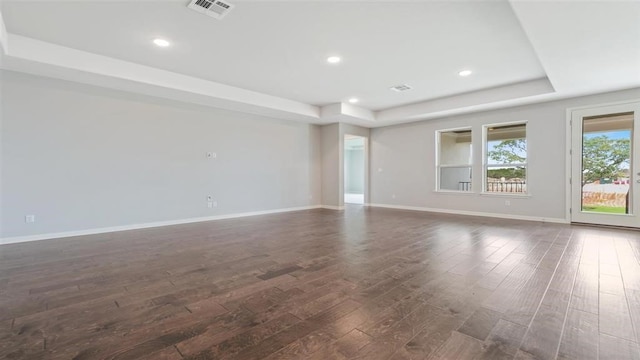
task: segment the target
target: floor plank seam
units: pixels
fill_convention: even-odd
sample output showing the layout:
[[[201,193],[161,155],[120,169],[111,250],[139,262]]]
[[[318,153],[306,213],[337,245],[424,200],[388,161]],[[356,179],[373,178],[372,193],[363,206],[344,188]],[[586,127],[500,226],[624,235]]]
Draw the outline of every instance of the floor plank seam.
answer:
[[[564,334],[566,328],[566,324],[569,313],[569,308],[570,308],[576,281],[577,281],[577,276],[579,268],[579,261],[574,272],[573,277],[571,288],[568,299],[567,308],[566,308],[562,327],[560,333],[560,340],[558,343],[555,353],[554,359],[558,358],[561,345]],[[568,242],[563,253],[563,258],[566,253],[566,250],[574,237],[572,236]],[[583,243],[580,249],[580,254],[579,259],[582,255],[584,247]]]
[[[374,337],[370,334],[366,332],[360,328],[358,327],[353,328],[367,335],[372,338]]]
[[[548,281],[545,289],[534,313],[530,320],[524,335],[518,348],[522,352],[522,346],[530,331],[533,322],[538,314],[538,313],[551,284],[554,277],[560,264],[560,260],[565,253],[568,246],[568,242],[563,249],[562,255],[557,262],[553,272],[550,277]],[[537,263],[535,268],[537,268],[551,249],[553,245],[557,240],[560,234],[557,234],[555,239],[545,252],[545,253]],[[565,308],[565,313],[567,310]],[[567,306],[568,309],[568,303]]]
[[[179,349],[175,343],[173,346],[173,347],[182,358],[186,358],[185,357]]]
[[[632,328],[634,332],[634,339],[636,344],[638,344],[638,340],[640,336],[639,330],[637,327],[636,321],[633,321],[633,317],[631,323],[632,324]],[[627,290],[626,285],[625,287],[623,282],[623,291],[625,299],[625,302],[629,311],[631,317],[631,313],[632,307],[629,301],[629,299],[627,295]],[[618,269],[620,273],[621,277],[621,279],[624,279],[623,275],[623,271],[619,260],[620,258],[616,247],[614,246],[615,251],[616,249],[616,256],[618,260]]]

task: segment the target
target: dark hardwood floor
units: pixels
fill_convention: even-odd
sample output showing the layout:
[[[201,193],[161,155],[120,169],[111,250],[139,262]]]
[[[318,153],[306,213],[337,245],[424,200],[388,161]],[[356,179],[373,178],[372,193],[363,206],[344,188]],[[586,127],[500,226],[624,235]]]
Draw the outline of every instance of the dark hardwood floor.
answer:
[[[517,359],[640,359],[640,232],[361,207],[355,206],[344,211],[315,210],[0,246],[0,358],[7,359]]]

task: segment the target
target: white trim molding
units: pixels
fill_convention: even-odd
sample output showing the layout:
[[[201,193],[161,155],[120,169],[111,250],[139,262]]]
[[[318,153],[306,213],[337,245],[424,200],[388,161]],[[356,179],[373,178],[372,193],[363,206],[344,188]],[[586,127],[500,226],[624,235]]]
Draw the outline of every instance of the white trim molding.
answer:
[[[7,32],[7,41],[11,43],[11,47],[6,49],[6,54],[2,68],[9,70],[56,78],[164,98],[202,105],[284,119],[315,123],[321,123],[319,107],[304,103],[198,78],[97,54],[79,50]]]
[[[576,108],[566,108],[565,137],[565,175],[566,179],[565,186],[565,218],[568,223],[571,223],[572,217],[572,199],[571,201],[572,193],[572,150],[573,146],[572,141],[572,115]]]
[[[254,216],[315,209],[324,208],[324,206],[316,205],[312,206],[308,206],[287,208],[230,214],[202,217],[173,220],[111,227],[89,229],[73,231],[22,236],[0,238],[0,245],[61,238],[98,234],[131,230],[159,227],[184,224],[220,220]]]
[[[319,206],[324,209],[337,210],[343,210],[346,208],[343,206],[337,206],[325,205]]]
[[[566,224],[570,223],[566,219],[560,218],[547,218],[530,216],[496,213],[491,213],[470,211],[460,210],[442,209],[422,207],[381,204],[374,204],[372,203],[367,206],[403,210],[407,210],[438,213],[459,215],[487,217],[507,219],[530,221],[553,223]]]

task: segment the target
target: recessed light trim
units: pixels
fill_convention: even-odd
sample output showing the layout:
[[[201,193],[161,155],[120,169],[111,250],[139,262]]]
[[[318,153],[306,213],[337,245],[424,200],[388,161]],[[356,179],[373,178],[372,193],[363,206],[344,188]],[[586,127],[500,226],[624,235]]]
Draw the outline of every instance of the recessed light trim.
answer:
[[[467,70],[461,70],[458,74],[459,76],[464,77],[471,75],[473,72],[471,70],[465,69]]]
[[[359,102],[359,99],[354,97],[355,98],[351,98],[347,101],[350,103],[354,104]]]
[[[338,56],[329,56],[326,61],[331,64],[337,64],[341,62],[343,60]]]
[[[157,38],[153,40],[153,42],[156,46],[161,47],[166,47],[170,46],[170,42],[168,40],[160,38]]]

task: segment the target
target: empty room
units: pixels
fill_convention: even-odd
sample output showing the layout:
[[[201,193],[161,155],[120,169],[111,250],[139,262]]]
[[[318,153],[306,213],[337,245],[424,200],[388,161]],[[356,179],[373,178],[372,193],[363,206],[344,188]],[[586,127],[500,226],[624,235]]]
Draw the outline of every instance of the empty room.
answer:
[[[545,359],[608,360],[640,359],[640,130],[640,1],[460,1],[82,0],[1,0],[0,11],[0,359],[205,359],[272,360]]]

